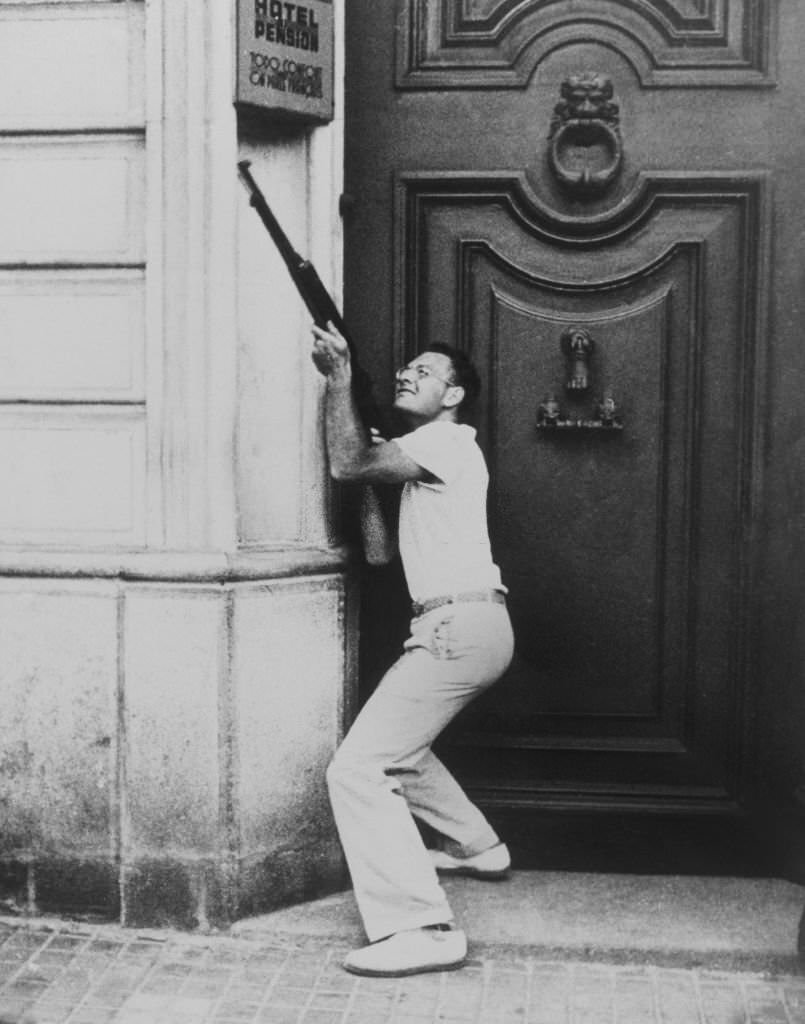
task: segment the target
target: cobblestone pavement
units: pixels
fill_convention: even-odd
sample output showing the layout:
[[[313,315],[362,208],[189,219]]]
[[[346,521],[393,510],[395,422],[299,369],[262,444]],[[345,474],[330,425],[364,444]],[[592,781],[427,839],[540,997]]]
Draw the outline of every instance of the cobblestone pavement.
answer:
[[[339,967],[346,948],[323,940],[276,936],[262,940],[174,933],[140,933],[115,926],[22,923],[0,924],[0,1024],[275,1024],[432,1024],[439,1021],[484,1024],[805,1024],[805,975],[779,975],[577,961],[556,961],[481,952],[461,971],[415,976],[397,980],[356,978]]]

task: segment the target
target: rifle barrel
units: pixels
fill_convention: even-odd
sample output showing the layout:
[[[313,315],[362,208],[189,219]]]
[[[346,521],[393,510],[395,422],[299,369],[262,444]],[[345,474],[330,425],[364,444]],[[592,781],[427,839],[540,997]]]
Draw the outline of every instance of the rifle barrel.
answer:
[[[293,247],[278,222],[250,171],[250,161],[244,160],[237,164],[241,179],[250,194],[250,202],[259,215],[281,255],[300,296],[317,326],[325,328],[330,321],[344,337],[349,348],[352,365],[353,392],[361,417],[367,425],[377,425],[381,418],[373,398],[371,379],[359,362],[358,355],[339,311],[310,261],[302,258]]]
[[[238,171],[243,182],[250,194],[250,204],[254,207],[279,250],[282,257],[292,272],[302,264],[302,258],[296,251],[274,215],[252,175],[250,170],[251,162],[247,160],[238,162]]]

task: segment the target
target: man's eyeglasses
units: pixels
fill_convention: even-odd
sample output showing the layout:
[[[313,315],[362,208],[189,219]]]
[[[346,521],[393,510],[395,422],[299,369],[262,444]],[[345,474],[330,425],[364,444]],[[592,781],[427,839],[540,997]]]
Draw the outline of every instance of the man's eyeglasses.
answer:
[[[395,373],[395,377],[397,381],[403,380],[406,374],[412,374],[416,379],[421,380],[432,377],[450,387],[456,386],[455,380],[449,380],[435,373],[431,368],[424,364],[415,364],[400,368]]]

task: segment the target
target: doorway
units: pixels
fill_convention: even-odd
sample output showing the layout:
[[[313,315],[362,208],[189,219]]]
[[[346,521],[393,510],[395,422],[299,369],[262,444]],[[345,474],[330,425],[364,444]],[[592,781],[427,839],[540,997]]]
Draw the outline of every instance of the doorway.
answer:
[[[482,373],[484,389],[476,427],[491,473],[489,516],[494,550],[507,586],[518,649],[508,676],[456,721],[439,743],[442,757],[511,840],[521,866],[768,873],[780,870],[802,819],[803,719],[799,570],[791,561],[801,553],[802,475],[803,416],[790,401],[805,381],[801,310],[790,289],[802,289],[805,161],[789,115],[805,103],[805,71],[791,40],[805,35],[805,12],[747,0],[563,0],[511,3],[416,0],[385,5],[353,0],[347,11],[345,314],[381,394],[394,369],[432,342],[445,340],[469,351]],[[368,689],[392,657],[407,615],[399,572],[366,571],[362,620],[363,676]],[[770,842],[766,814],[781,829],[779,842]]]

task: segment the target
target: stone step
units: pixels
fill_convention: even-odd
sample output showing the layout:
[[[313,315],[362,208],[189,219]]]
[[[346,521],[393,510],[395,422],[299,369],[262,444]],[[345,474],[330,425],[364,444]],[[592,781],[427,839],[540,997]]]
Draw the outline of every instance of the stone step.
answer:
[[[467,931],[472,946],[479,951],[556,958],[596,959],[611,962],[649,962],[664,966],[702,966],[732,970],[799,971],[804,965],[798,954],[798,928],[805,904],[805,887],[781,879],[515,871],[507,881],[493,883],[464,878],[448,878],[443,881],[458,923]],[[359,945],[366,942],[351,892],[346,892],[236,923],[233,933],[256,937],[285,934],[323,938]]]

